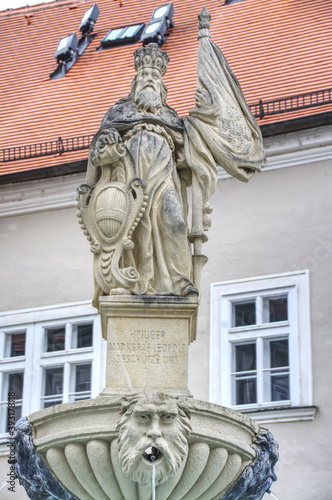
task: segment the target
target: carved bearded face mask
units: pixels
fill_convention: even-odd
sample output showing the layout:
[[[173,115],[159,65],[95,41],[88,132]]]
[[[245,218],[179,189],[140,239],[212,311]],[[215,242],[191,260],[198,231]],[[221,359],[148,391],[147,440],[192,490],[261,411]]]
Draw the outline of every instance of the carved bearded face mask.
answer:
[[[120,463],[124,474],[132,480],[146,486],[151,485],[152,475],[152,462],[154,457],[156,476],[156,486],[168,480],[180,467],[188,452],[188,443],[186,437],[190,430],[189,415],[179,407],[178,402],[174,399],[161,400],[156,398],[152,399],[146,396],[141,396],[141,398],[130,406],[121,418],[118,427],[119,434],[118,441]]]

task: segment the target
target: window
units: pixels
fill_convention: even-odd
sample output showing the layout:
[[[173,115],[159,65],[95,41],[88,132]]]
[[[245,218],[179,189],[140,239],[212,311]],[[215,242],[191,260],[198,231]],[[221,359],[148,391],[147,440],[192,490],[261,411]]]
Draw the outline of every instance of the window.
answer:
[[[144,28],[145,24],[143,23],[127,26],[111,29],[105,36],[101,41],[101,45],[100,49],[116,46],[137,43]]]
[[[78,324],[72,325],[72,348],[83,348],[92,346],[93,335],[93,331],[92,324],[88,323],[89,324]]]
[[[68,344],[70,344],[72,349],[92,347],[93,331],[93,327],[92,323],[84,323],[82,324],[70,324],[67,334],[70,338]],[[51,352],[65,350],[66,342],[66,325],[56,326],[58,327],[45,328],[45,352]]]
[[[40,325],[44,348],[41,354],[40,364],[43,369],[42,376],[42,384],[41,409],[65,402],[91,398],[91,370],[93,358],[93,322],[89,321],[76,320],[68,322],[50,323]],[[77,363],[82,360],[85,363]]]
[[[0,327],[0,434],[8,431],[8,393],[15,393],[15,420],[19,419],[23,414],[23,404],[24,392],[29,390],[26,383],[26,355],[30,351],[26,341],[27,337],[31,332],[30,327],[15,326],[11,326],[2,330]]]
[[[91,363],[72,365],[72,370],[71,379],[72,383],[71,390],[69,397],[71,401],[75,401],[87,399],[91,398]]]
[[[308,271],[303,271],[279,275],[267,276],[213,284],[212,289],[211,317],[210,382],[210,398],[212,402],[232,407],[241,411],[251,411],[278,408],[289,408],[312,405],[309,300]]]
[[[290,401],[290,378],[289,355],[289,343],[288,338],[280,337],[282,338],[263,339],[259,336],[254,342],[248,342],[232,343],[232,405],[248,405],[262,402],[266,403],[271,402]]]
[[[8,430],[7,411],[8,393],[15,393],[15,420],[18,420],[22,415],[23,384],[24,382],[24,371],[18,371],[16,372],[8,372],[4,374],[3,381],[4,394],[7,396],[1,403],[2,411],[3,415],[2,420],[2,427],[6,433],[7,429]]]
[[[26,332],[24,331],[22,332],[14,332],[6,334],[5,357],[10,357],[25,356],[25,348]]]
[[[51,328],[45,329],[45,351],[48,352],[63,350],[65,349],[65,327],[59,327],[55,328]]]
[[[274,291],[266,290],[256,294],[248,300],[238,300],[234,297],[229,299],[232,311],[231,326],[229,330],[229,341],[231,345],[232,355],[231,380],[232,406],[246,405],[284,401],[288,403],[290,399],[289,337],[291,326],[288,320],[288,295],[292,291],[287,289],[286,293],[274,295]],[[233,341],[233,333],[237,333],[237,340]],[[255,328],[260,328],[258,333]],[[248,342],[248,330],[250,339]],[[261,330],[265,327],[265,331]]]
[[[57,404],[61,404],[64,400],[69,401],[76,401],[91,398],[91,371],[92,363],[84,363],[82,364],[69,364],[68,368],[66,364],[56,367],[48,368],[44,368],[44,384],[41,408],[46,408]],[[69,371],[68,386],[64,386],[64,373],[67,368]]]
[[[38,410],[66,402],[87,399],[98,395],[103,386],[104,376],[104,353],[102,349],[104,341],[101,335],[99,317],[87,302],[76,305],[61,306],[9,313],[0,313],[0,433],[7,432],[7,415],[8,393],[15,393],[16,419]]]
[[[63,374],[64,370],[63,366],[59,366],[61,367],[47,368],[44,369],[44,387],[42,399],[43,403],[41,407],[46,408],[57,404],[61,404],[63,400]]]

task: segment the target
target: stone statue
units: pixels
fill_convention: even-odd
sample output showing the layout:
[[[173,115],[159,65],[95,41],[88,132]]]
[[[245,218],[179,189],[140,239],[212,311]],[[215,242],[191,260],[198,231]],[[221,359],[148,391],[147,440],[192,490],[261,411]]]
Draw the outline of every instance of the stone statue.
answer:
[[[166,53],[153,43],[134,52],[134,64],[137,74],[132,82],[130,94],[119,101],[108,110],[90,146],[86,183],[79,188],[78,207],[79,221],[90,242],[94,258],[95,293],[93,303],[97,308],[100,295],[119,294],[198,296],[201,270],[207,259],[201,253],[202,243],[207,240],[205,232],[210,226],[209,215],[213,209],[208,202],[217,182],[217,167],[221,166],[234,177],[246,181],[265,164],[265,159],[259,127],[246,104],[239,85],[221,52],[211,39],[208,28],[210,17],[207,10],[202,9],[199,28],[198,79],[194,110],[182,120],[167,103],[167,89],[162,79],[167,70],[169,59]],[[192,222],[188,222],[187,188],[192,185]]]
[[[164,483],[178,471],[188,454],[188,446],[187,437],[191,429],[189,409],[177,399],[166,396],[161,397],[152,393],[141,394],[125,397],[125,402],[122,406],[122,416],[117,426],[118,436],[118,456],[123,473],[130,479],[145,486],[151,485],[152,471],[152,462],[154,461],[156,469],[155,481],[157,485]]]

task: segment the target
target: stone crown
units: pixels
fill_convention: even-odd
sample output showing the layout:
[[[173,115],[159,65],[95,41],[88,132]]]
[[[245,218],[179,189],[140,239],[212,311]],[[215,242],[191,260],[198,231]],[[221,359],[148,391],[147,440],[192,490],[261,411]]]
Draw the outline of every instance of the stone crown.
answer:
[[[136,71],[137,71],[144,67],[150,67],[157,68],[160,72],[163,77],[167,70],[169,58],[166,52],[160,49],[156,43],[150,43],[145,47],[135,50],[134,55],[134,66]]]

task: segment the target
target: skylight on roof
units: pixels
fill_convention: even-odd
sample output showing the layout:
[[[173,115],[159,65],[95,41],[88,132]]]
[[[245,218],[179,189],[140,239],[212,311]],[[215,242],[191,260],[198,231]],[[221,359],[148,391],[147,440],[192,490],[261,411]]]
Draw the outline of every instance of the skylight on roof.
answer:
[[[121,36],[121,38],[131,38],[131,37],[136,35],[139,30],[142,26],[142,24],[138,24],[138,25],[129,26]]]
[[[107,34],[101,41],[101,48],[106,48],[121,45],[135,43],[139,41],[140,37],[145,25],[144,23],[136,24],[113,29],[110,30]]]
[[[114,29],[110,30],[106,36],[102,39],[102,42],[109,42],[114,40],[118,38],[124,30],[123,28],[117,28],[119,29]]]

